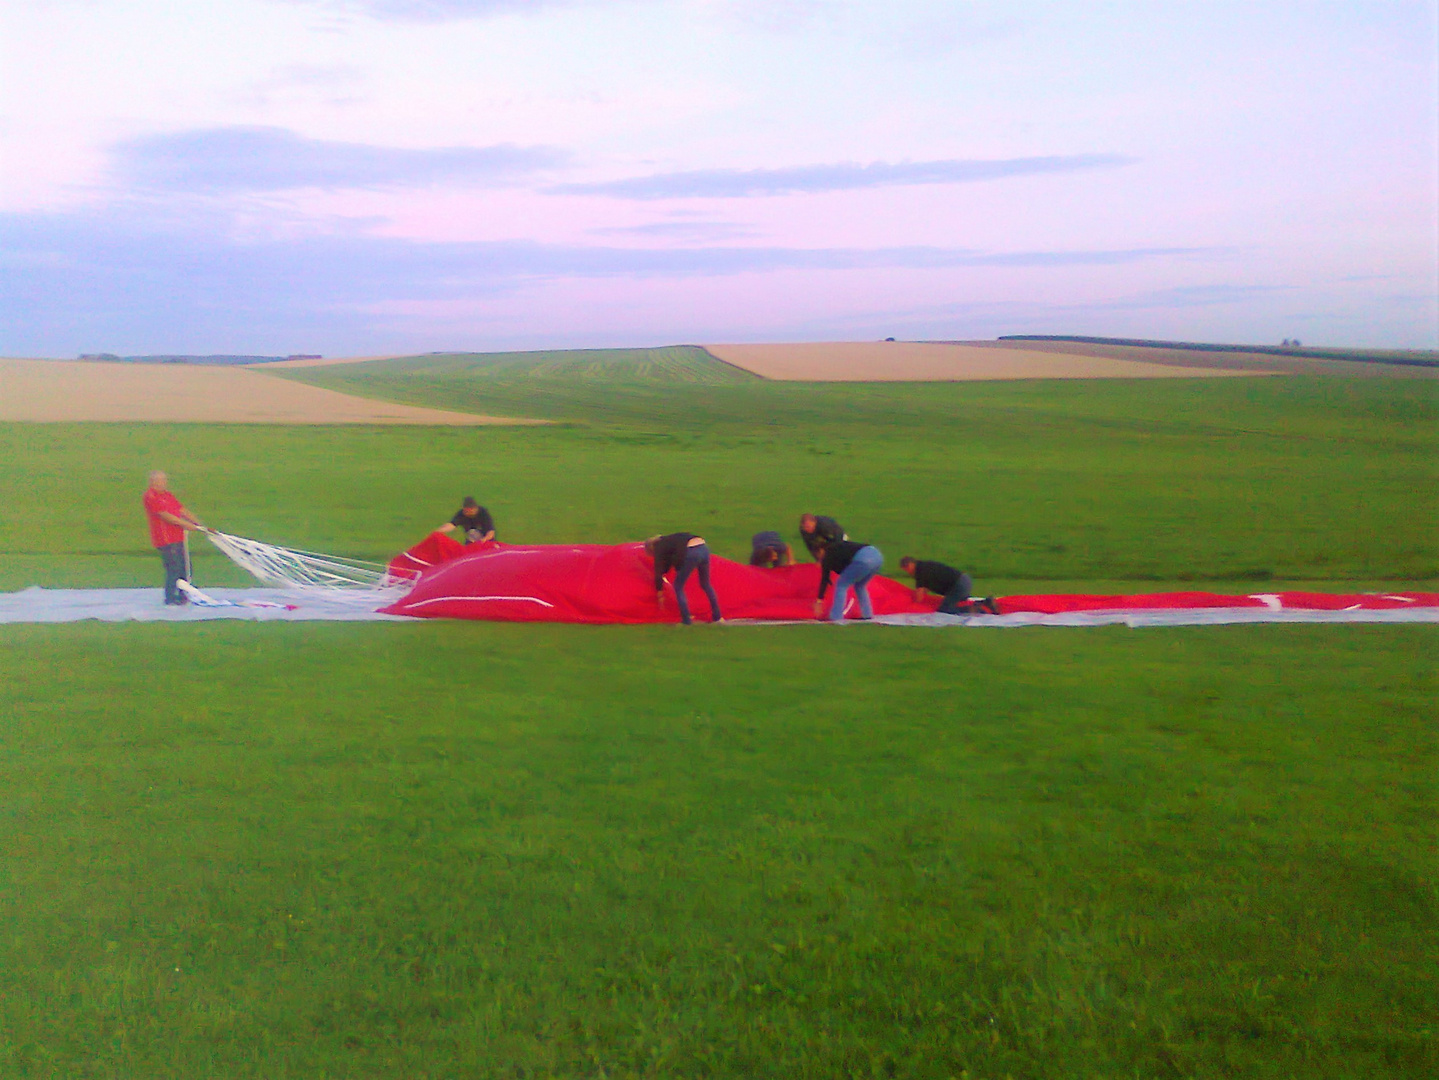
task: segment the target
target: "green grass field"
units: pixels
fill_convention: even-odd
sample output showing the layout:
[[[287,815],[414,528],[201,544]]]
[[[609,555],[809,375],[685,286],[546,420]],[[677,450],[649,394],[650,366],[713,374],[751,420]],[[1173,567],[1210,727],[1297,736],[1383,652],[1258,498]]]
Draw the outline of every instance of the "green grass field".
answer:
[[[1401,1077],[1439,1070],[1434,627],[1324,626],[942,632],[830,627],[583,627],[428,622],[414,625],[88,625],[0,629],[0,1077],[32,1077]],[[164,466],[187,505],[220,528],[298,546],[382,559],[450,516],[461,494],[479,494],[510,541],[620,540],[674,527],[703,531],[720,554],[738,555],[757,528],[792,529],[799,509],[827,511],[886,551],[951,558],[997,592],[1079,588],[1433,587],[1439,564],[1435,382],[1314,378],[851,386],[765,383],[686,351],[451,357],[292,371],[307,381],[388,399],[564,421],[527,429],[297,428],[179,425],[0,425],[0,587],[154,584],[137,502],[146,469]],[[199,584],[241,583],[217,555],[200,554]]]

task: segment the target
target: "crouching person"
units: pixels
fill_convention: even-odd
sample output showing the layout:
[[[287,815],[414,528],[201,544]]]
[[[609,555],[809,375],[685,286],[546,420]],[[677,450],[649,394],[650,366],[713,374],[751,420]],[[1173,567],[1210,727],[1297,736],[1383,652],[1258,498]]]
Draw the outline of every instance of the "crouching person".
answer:
[[[461,542],[466,545],[487,543],[495,540],[496,532],[493,517],[485,506],[480,505],[473,496],[466,496],[461,508],[450,521],[440,526],[436,531],[447,534],[459,529],[462,537]]]
[[[792,549],[784,542],[779,531],[762,531],[752,536],[752,548],[749,566],[761,568],[775,568],[793,565]]]
[[[828,616],[830,622],[842,621],[849,592],[853,588],[859,607],[861,620],[873,619],[873,611],[867,585],[883,566],[883,555],[876,547],[849,540],[842,540],[825,545],[818,553],[821,569],[819,592],[815,605],[815,616],[823,617],[825,597],[832,574],[836,575],[834,594]]]
[[[686,625],[693,623],[685,592],[686,582],[692,573],[698,572],[700,584],[709,602],[712,622],[718,623],[723,621],[719,602],[710,580],[710,552],[703,537],[682,532],[668,535],[650,537],[644,543],[644,549],[653,561],[655,589],[658,607],[664,609],[664,576],[671,569],[675,570],[674,589],[682,621]]]
[[[966,615],[981,612],[999,615],[998,605],[992,597],[971,600],[972,580],[970,575],[938,561],[917,560],[907,555],[900,560],[901,570],[915,579],[914,599],[921,602],[929,592],[941,597],[938,613],[956,615]]]

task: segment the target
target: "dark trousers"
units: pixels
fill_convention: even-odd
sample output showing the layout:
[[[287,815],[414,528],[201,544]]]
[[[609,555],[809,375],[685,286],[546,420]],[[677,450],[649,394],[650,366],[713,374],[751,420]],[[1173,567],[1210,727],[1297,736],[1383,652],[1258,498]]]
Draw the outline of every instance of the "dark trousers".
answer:
[[[157,548],[163,563],[165,574],[165,604],[182,604],[188,602],[188,598],[180,591],[177,582],[183,579],[188,582],[190,578],[189,560],[186,544],[182,541]]]
[[[938,613],[953,614],[970,614],[970,607],[969,600],[972,588],[972,580],[970,575],[966,573],[961,573],[955,585],[942,599],[938,609]]]
[[[701,544],[687,548],[684,559],[675,576],[674,585],[678,605],[683,623],[689,625],[692,621],[690,609],[685,594],[685,585],[692,572],[698,571],[700,584],[708,599],[713,622],[722,619],[719,602],[710,582],[710,553],[707,545]]]

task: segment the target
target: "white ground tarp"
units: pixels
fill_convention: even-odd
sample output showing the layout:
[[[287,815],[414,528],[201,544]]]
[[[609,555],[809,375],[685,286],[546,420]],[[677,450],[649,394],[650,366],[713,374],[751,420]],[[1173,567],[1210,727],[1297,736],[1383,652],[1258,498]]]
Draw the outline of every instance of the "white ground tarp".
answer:
[[[161,589],[49,589],[34,587],[13,593],[0,593],[0,623],[57,623],[93,620],[112,622],[134,621],[184,623],[221,619],[272,621],[420,621],[381,613],[374,609],[390,602],[358,591],[346,594],[334,591],[263,588],[213,588],[204,593],[217,604],[166,607]],[[1016,628],[1029,626],[1080,627],[1122,625],[1134,628],[1172,626],[1265,623],[1439,623],[1439,607],[1412,607],[1399,609],[1332,611],[1254,608],[1158,609],[1072,612],[1056,614],[1021,613],[999,616],[896,615],[876,617],[875,624],[897,626]],[[864,625],[852,619],[845,626]]]
[[[144,621],[185,623],[220,619],[270,621],[378,621],[415,622],[411,618],[381,614],[374,609],[391,601],[360,593],[346,594],[335,592],[265,588],[212,588],[204,594],[218,603],[214,607],[195,603],[174,607],[164,605],[162,589],[50,589],[34,587],[15,593],[0,593],[0,623],[55,623],[94,620],[110,622]]]

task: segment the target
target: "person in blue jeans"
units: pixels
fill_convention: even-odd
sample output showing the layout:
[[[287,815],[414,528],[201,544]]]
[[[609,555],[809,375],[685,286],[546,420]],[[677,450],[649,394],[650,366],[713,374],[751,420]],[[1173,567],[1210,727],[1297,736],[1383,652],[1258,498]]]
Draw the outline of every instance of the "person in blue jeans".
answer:
[[[825,598],[832,574],[836,575],[834,595],[827,618],[833,622],[842,621],[849,592],[853,587],[859,606],[861,620],[873,619],[873,612],[867,585],[883,566],[883,554],[874,546],[848,540],[841,540],[826,545],[819,553],[821,572],[819,592],[815,605],[815,616],[823,617]]]
[[[644,543],[644,550],[653,560],[654,581],[657,603],[662,611],[664,606],[664,576],[671,569],[675,570],[674,589],[682,621],[686,625],[691,625],[692,619],[685,591],[685,585],[691,573],[698,571],[700,584],[710,604],[712,623],[723,623],[719,602],[710,580],[710,552],[703,537],[681,532],[667,535],[650,537]]]
[[[937,611],[942,614],[963,615],[982,613],[997,615],[1001,612],[995,597],[987,597],[976,600],[971,597],[972,579],[969,574],[938,561],[917,560],[910,556],[903,556],[899,563],[901,570],[915,579],[914,599],[920,603],[929,592],[942,598]]]

